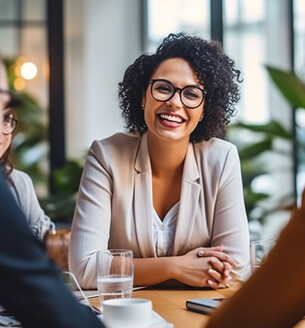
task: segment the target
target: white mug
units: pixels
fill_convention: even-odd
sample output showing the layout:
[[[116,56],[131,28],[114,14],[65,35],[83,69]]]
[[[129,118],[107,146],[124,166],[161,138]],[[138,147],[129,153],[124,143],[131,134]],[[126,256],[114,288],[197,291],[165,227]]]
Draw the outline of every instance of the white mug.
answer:
[[[103,321],[107,328],[146,328],[150,326],[152,315],[152,303],[149,299],[133,298],[123,298],[121,299],[111,299],[103,301]]]

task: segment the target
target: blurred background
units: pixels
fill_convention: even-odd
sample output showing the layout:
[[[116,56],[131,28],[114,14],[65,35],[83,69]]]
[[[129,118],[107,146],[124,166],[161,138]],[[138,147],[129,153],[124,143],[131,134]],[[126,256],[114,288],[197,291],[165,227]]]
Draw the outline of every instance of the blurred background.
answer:
[[[25,171],[33,178],[40,201],[47,214],[60,226],[71,224],[78,184],[86,153],[93,140],[104,138],[124,128],[117,100],[117,87],[126,68],[143,52],[152,52],[168,33],[184,31],[206,38],[219,40],[228,55],[234,59],[243,76],[238,112],[231,124],[226,138],[238,146],[241,161],[246,205],[250,225],[251,239],[275,237],[288,219],[290,211],[300,198],[301,191],[305,185],[305,109],[305,88],[302,82],[305,78],[305,0],[86,0],[0,0],[0,50],[9,71],[11,89],[17,91],[23,103],[17,112],[20,122],[18,133],[14,139],[14,163],[16,167]]]

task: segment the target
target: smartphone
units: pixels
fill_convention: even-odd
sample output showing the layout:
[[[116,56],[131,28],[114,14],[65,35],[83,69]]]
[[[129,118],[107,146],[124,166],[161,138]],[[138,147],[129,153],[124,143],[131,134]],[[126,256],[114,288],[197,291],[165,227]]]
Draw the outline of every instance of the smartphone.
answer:
[[[223,297],[219,297],[221,298],[213,298],[211,299],[207,298],[199,299],[195,299],[187,300],[186,303],[186,308],[189,310],[205,314],[209,314],[221,304],[223,300],[227,299]]]

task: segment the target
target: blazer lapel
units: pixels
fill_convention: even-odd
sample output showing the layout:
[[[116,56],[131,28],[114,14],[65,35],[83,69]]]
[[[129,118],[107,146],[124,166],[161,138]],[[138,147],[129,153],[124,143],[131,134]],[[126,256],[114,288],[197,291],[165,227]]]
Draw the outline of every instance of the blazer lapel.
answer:
[[[153,215],[152,208],[153,210],[152,195],[152,180],[151,167],[147,144],[147,134],[143,133],[135,162],[135,171],[134,201],[135,225],[137,240],[140,251],[142,257],[156,257],[156,254],[153,239]]]
[[[201,189],[202,188],[199,182],[200,175],[198,169],[195,157],[193,144],[189,143],[188,149],[184,165],[181,189],[180,202],[178,218],[175,236],[174,240],[173,255],[184,255],[188,247],[189,242],[191,238],[196,217],[197,210],[199,201],[199,197]]]

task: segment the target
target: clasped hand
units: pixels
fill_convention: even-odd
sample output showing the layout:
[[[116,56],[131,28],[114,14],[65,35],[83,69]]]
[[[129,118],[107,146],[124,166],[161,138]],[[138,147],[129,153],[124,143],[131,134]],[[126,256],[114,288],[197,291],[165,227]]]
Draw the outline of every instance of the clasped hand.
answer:
[[[210,287],[217,290],[220,287],[228,286],[231,279],[230,273],[236,264],[234,260],[230,258],[227,254],[223,252],[223,246],[217,246],[207,248],[201,247],[193,250],[180,257],[178,275],[180,281],[188,285],[198,287]]]

